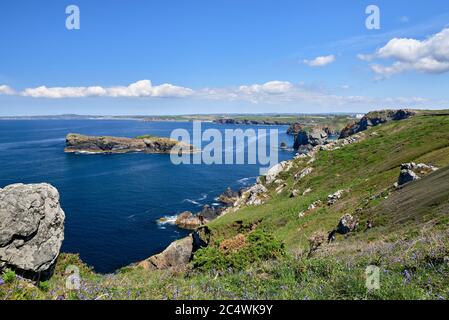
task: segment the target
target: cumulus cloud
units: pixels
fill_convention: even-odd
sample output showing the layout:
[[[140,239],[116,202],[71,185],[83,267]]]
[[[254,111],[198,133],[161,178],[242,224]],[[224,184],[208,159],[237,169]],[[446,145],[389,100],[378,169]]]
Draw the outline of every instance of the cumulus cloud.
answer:
[[[6,85],[0,85],[0,95],[2,94],[7,95],[11,95],[15,94],[15,91],[10,87]]]
[[[425,73],[434,74],[443,73],[449,71],[449,27],[440,32],[424,40],[419,40],[407,38],[395,38],[391,40],[383,47],[377,50],[374,54],[365,55],[359,54],[358,58],[365,61],[371,61],[381,59],[392,61],[389,65],[383,65],[375,62],[371,66],[372,71],[378,75],[383,76],[389,76],[407,71],[413,70]]]
[[[336,61],[336,57],[333,55],[330,55],[326,56],[321,56],[314,58],[316,59],[308,60],[303,60],[303,63],[311,67],[320,67],[325,66],[332,63]]]
[[[188,88],[166,84],[155,86],[153,86],[150,80],[142,80],[126,86],[104,87],[99,86],[79,87],[50,87],[42,86],[34,88],[28,88],[20,92],[22,96],[37,98],[49,98],[53,99],[66,98],[99,97],[181,97],[185,97],[193,94],[193,90]]]

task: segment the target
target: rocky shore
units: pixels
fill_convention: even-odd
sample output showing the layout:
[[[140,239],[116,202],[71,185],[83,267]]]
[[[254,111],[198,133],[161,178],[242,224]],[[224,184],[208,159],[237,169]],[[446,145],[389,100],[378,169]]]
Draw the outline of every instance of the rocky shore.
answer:
[[[191,153],[195,152],[195,148],[191,145],[184,144],[176,140],[165,138],[150,136],[145,136],[134,138],[115,137],[105,136],[87,136],[79,134],[75,134],[71,133],[66,136],[66,147],[64,151],[67,153],[109,154],[116,153],[171,153],[173,148],[176,147],[177,152],[187,153]]]

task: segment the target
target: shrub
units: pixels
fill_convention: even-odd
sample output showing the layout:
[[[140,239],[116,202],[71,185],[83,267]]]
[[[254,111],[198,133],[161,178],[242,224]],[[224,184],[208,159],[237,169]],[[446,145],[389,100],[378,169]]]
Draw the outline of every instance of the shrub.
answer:
[[[193,261],[193,266],[197,269],[204,271],[216,270],[219,271],[230,270],[235,271],[244,270],[254,263],[279,258],[285,255],[285,251],[284,246],[281,242],[276,240],[273,236],[262,231],[257,230],[248,234],[244,245],[238,250],[221,250],[214,246],[207,247],[196,252]]]
[[[13,282],[16,278],[16,273],[12,270],[7,270],[3,273],[2,277],[5,282],[5,283],[9,283]]]
[[[43,281],[39,282],[38,286],[42,291],[46,292],[48,291],[50,286],[49,287],[49,282],[47,281]]]

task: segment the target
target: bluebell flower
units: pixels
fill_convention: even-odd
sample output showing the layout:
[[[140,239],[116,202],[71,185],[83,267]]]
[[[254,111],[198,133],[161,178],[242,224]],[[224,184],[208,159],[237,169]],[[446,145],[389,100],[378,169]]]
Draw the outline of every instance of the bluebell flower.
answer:
[[[5,283],[5,282],[0,276],[0,285],[6,284]]]

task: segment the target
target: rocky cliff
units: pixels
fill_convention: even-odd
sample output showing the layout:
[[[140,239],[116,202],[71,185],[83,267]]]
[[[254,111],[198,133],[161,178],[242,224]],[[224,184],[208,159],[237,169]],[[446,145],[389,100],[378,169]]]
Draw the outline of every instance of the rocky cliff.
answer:
[[[301,147],[308,146],[313,147],[324,144],[327,140],[328,139],[328,135],[325,130],[318,128],[314,128],[309,132],[308,132],[304,130],[303,129],[298,132],[297,132],[294,143],[294,149],[298,149]]]
[[[71,153],[76,152],[83,153],[128,153],[132,152],[151,153],[170,153],[175,146],[179,147],[180,152],[187,153],[191,153],[195,151],[194,147],[168,138],[162,138],[158,137],[146,136],[135,138],[112,137],[108,136],[88,136],[77,134],[68,134],[66,138],[66,145],[65,152]]]
[[[60,206],[58,190],[48,184],[13,184],[0,190],[0,269],[5,266],[33,274],[41,274],[50,270],[58,257],[64,236],[64,227],[65,215]]]
[[[346,138],[352,135],[366,130],[371,127],[386,123],[390,121],[397,121],[406,119],[413,116],[417,113],[411,110],[405,109],[401,109],[399,110],[385,110],[370,112],[363,117],[359,122],[350,124],[343,129],[340,134],[340,139]]]

